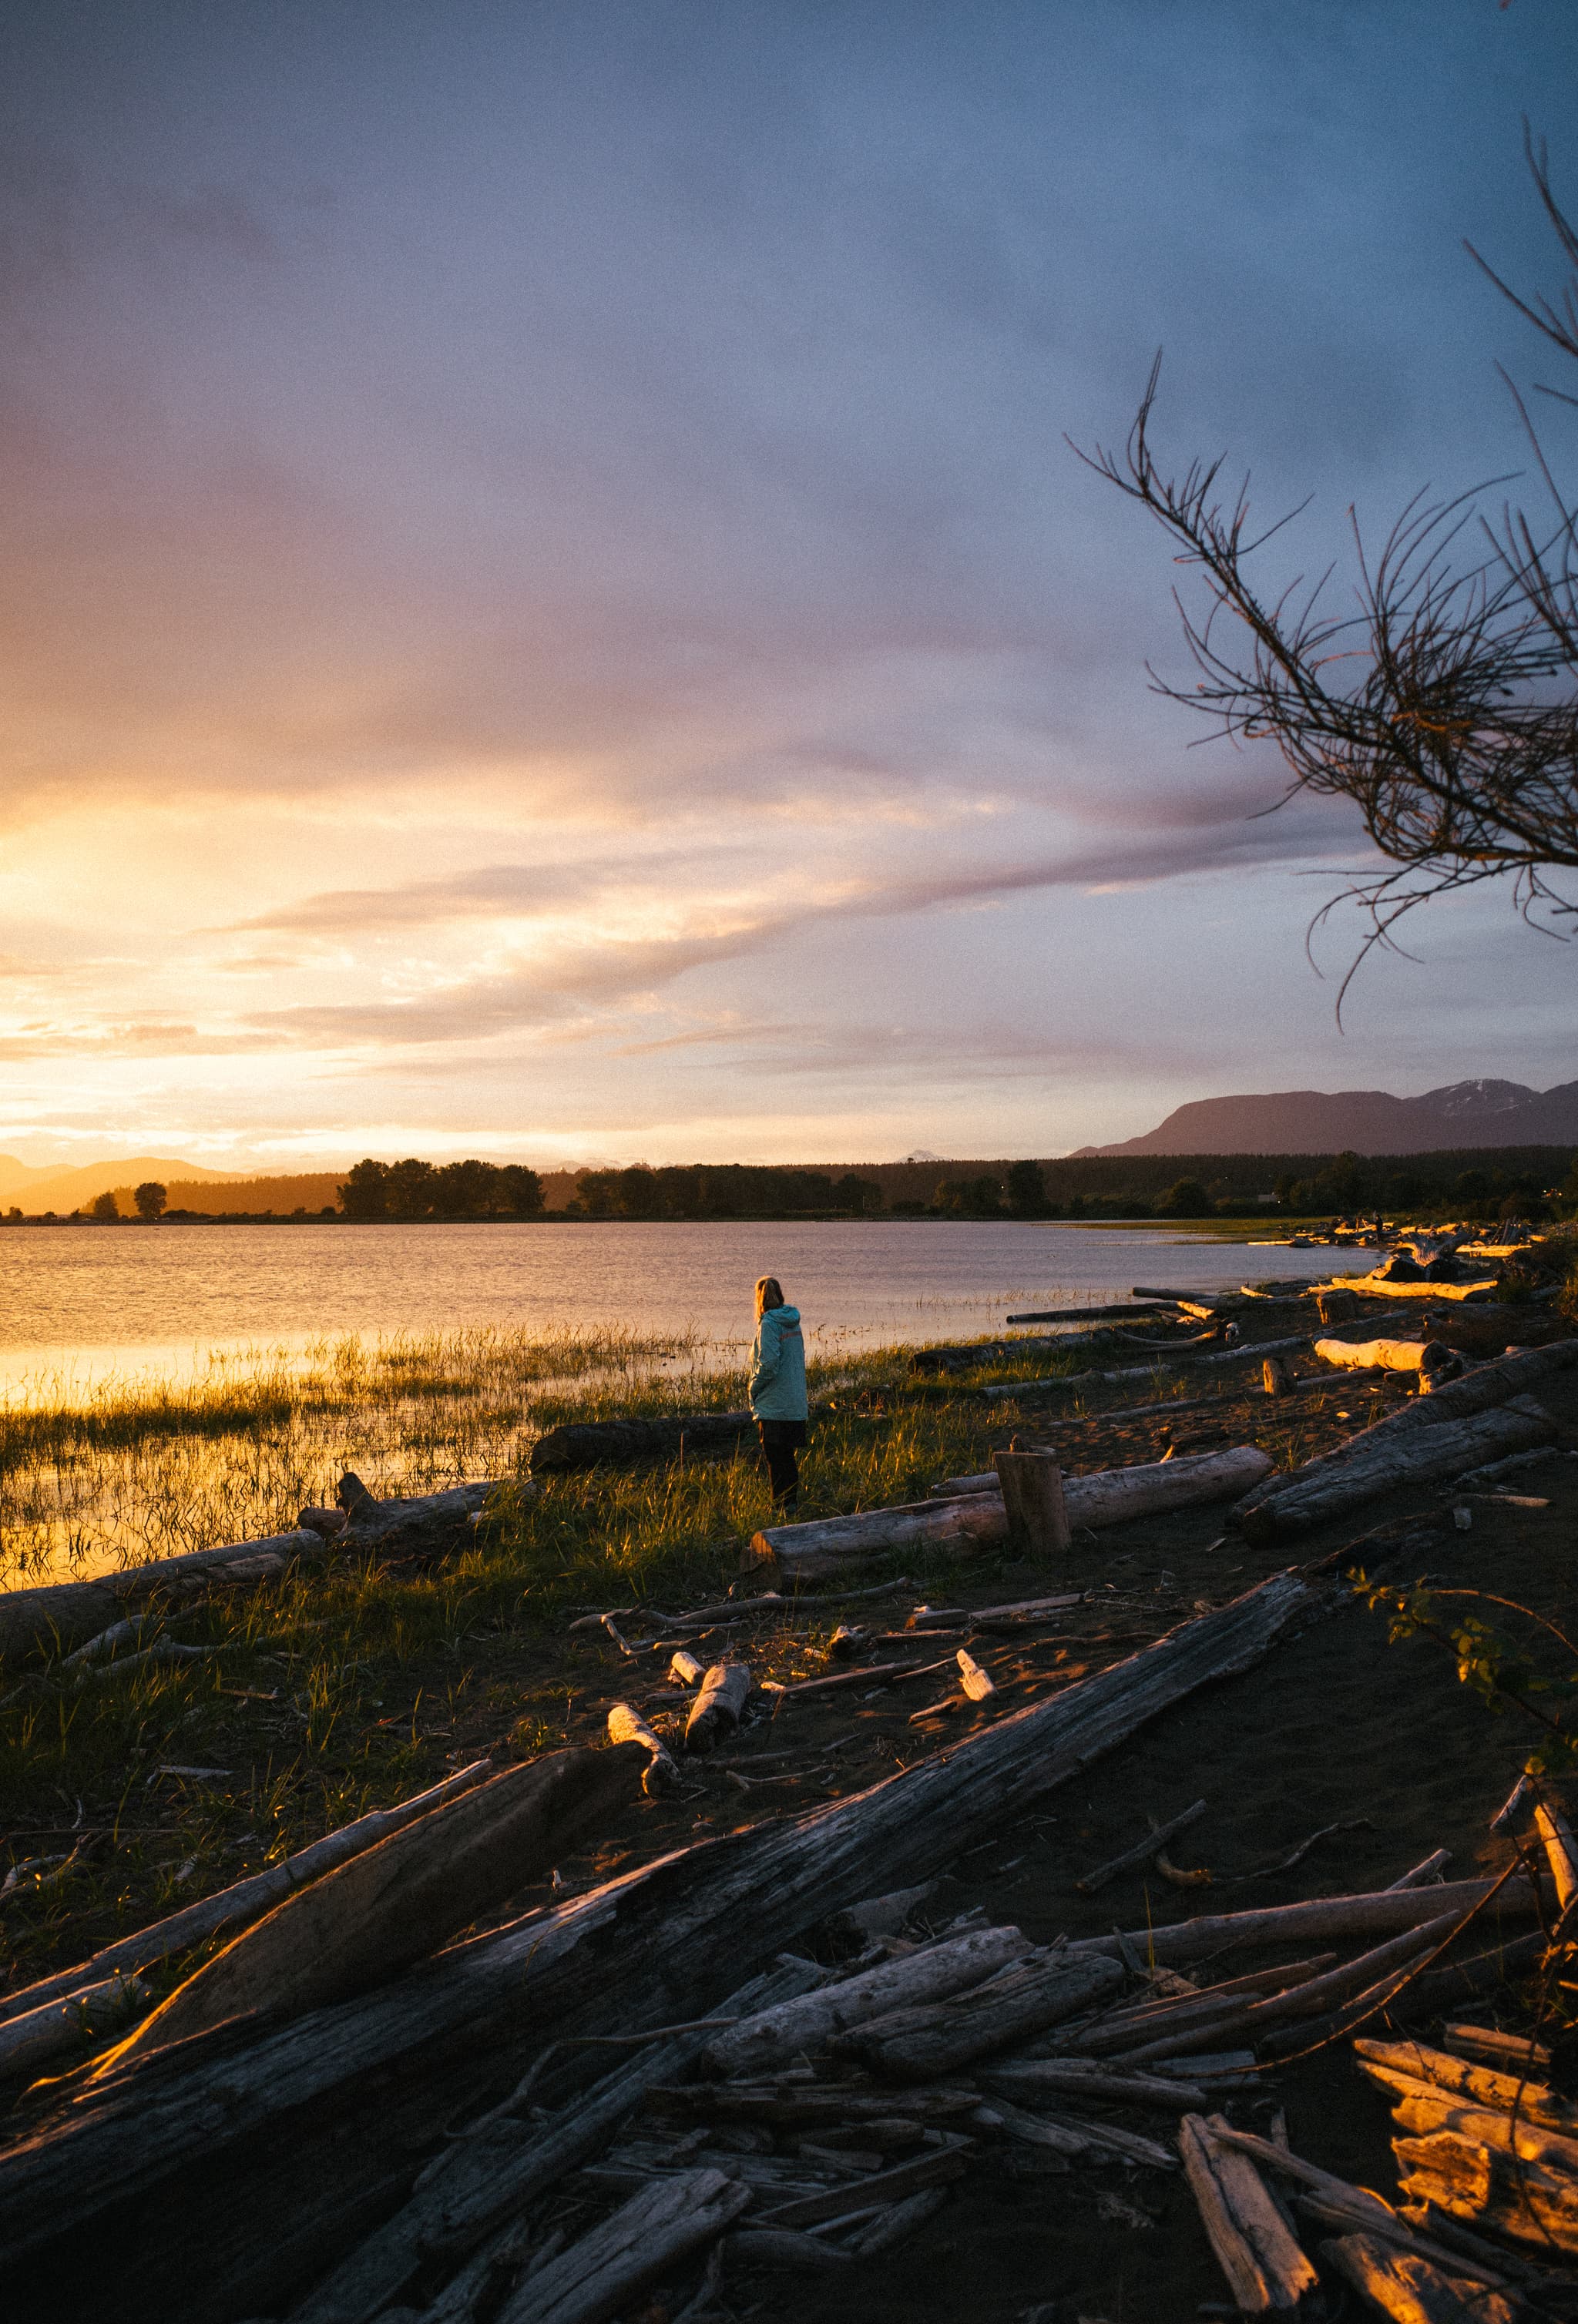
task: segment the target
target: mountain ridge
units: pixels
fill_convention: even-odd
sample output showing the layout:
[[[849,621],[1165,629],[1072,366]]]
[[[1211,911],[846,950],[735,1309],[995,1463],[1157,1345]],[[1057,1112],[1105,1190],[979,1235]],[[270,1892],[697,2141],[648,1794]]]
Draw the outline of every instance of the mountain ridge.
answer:
[[[1407,1099],[1379,1090],[1318,1091],[1303,1090],[1234,1094],[1190,1102],[1173,1110],[1156,1129],[1127,1140],[1075,1149],[1068,1158],[1167,1154],[1356,1152],[1371,1155],[1398,1155],[1455,1148],[1578,1144],[1578,1080],[1542,1091],[1492,1077],[1455,1082]]]

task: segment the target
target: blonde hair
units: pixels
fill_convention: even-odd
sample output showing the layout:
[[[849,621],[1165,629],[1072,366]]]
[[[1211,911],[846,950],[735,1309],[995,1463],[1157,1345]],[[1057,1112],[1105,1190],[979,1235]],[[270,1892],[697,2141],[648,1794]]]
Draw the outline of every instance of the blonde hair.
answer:
[[[754,1294],[756,1316],[758,1321],[768,1308],[786,1305],[781,1286],[776,1277],[765,1275],[756,1282]]]

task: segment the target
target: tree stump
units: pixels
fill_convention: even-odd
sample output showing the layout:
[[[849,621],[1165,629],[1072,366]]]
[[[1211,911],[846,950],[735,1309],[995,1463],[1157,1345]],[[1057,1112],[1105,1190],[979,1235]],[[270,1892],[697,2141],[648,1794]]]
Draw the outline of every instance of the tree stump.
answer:
[[[1006,1452],[995,1454],[994,1465],[1002,1490],[1010,1543],[1021,1556],[1046,1564],[1070,1547],[1071,1532],[1064,1498],[1061,1471],[1055,1459],[1045,1453]]]

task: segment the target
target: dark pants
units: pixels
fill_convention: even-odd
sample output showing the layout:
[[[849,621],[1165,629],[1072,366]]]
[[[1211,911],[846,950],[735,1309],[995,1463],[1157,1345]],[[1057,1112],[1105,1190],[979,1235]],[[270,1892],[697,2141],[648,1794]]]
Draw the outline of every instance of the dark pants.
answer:
[[[806,1422],[759,1419],[757,1425],[775,1507],[787,1514],[798,1506],[799,1484],[798,1452],[807,1443],[807,1429]]]

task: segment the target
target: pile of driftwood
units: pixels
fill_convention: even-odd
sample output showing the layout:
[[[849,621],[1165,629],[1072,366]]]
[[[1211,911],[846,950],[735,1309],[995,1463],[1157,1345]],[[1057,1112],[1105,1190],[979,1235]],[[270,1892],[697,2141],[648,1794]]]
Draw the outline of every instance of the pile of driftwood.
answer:
[[[195,2213],[206,2233],[183,2242],[183,2319],[290,2316],[293,2322],[602,2324],[657,2286],[668,2314],[699,2317],[747,2267],[841,2268],[901,2241],[972,2175],[1094,2170],[1221,2175],[1219,2107],[1277,2058],[1357,2027],[1407,1991],[1429,2006],[1465,2002],[1541,1945],[1528,1878],[1432,1885],[1439,1855],[1383,1890],[1044,1944],[975,1914],[928,1919],[945,1866],[1195,1689],[1244,1669],[1334,1600],[1315,1582],[1282,1574],[1103,1673],[990,1723],[856,1796],[683,1849],[574,1898],[453,1941],[549,1868],[651,1768],[653,1736],[494,1772],[484,1764],[396,1810],[5,2003],[0,2034],[69,2019],[75,2052],[95,2046],[88,1992],[218,1932],[229,1940],[113,2049],[32,2093],[0,2166],[0,2226],[14,2294],[62,2315],[169,2316],[168,2250]],[[687,1701],[684,1759],[724,1753],[748,1702],[748,1673],[726,1663],[702,1674]],[[1158,1852],[1188,1813],[1084,1877],[1087,1890]],[[7,2072],[36,2073],[42,2053],[18,2038]]]
[[[183,2250],[183,2316],[194,2323],[268,2314],[379,2316],[392,2306],[431,2303],[488,2241],[604,2150],[651,2081],[681,2081],[714,2028],[667,2033],[789,1997],[754,1979],[826,1975],[775,1962],[864,1898],[935,1877],[971,1841],[1062,1784],[1195,1689],[1248,1667],[1326,1602],[1319,1587],[1286,1574],[1184,1626],[1143,1653],[993,1721],[856,1795],[683,1848],[585,1893],[462,1938],[554,1866],[575,1834],[606,1819],[613,1791],[636,1795],[646,1747],[568,1752],[467,1783],[413,1810],[399,1830],[338,1836],[351,1852],[266,1909],[251,1882],[217,1915],[226,1944],[113,2050],[32,2093],[0,2162],[0,2232],[14,2295],[64,2316],[169,2317],[168,2252]],[[5,2004],[9,2024],[43,2009],[75,2015],[78,2043],[93,2045],[87,1989],[171,1953],[168,1925]],[[701,2238],[732,2221],[738,2193],[717,2193],[722,2217],[703,2205]],[[553,2074],[512,2098],[553,2043]],[[610,2042],[633,2062],[596,2082]],[[1419,1911],[1406,1896],[1389,1904],[1401,1927]],[[574,2302],[555,2318],[618,2312]]]

